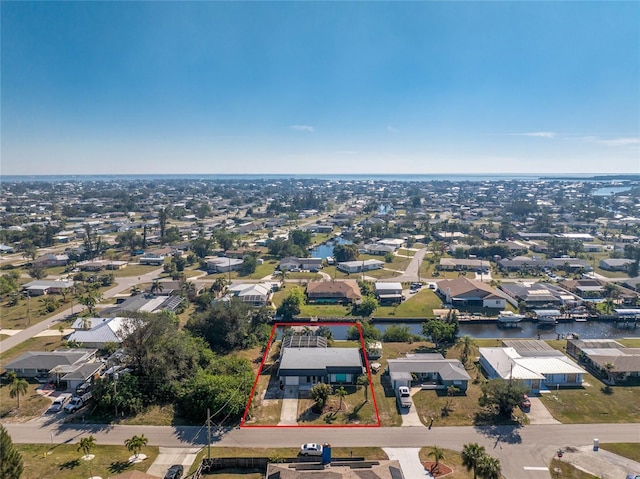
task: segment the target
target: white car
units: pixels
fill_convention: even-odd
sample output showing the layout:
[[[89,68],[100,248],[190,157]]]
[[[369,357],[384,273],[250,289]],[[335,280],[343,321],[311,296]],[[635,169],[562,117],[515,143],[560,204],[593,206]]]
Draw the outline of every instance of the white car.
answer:
[[[308,443],[302,445],[300,449],[300,454],[304,456],[310,456],[308,455],[317,456],[321,456],[323,449],[322,445],[314,443]]]
[[[49,407],[48,412],[59,412],[67,403],[71,399],[72,395],[67,393],[63,393],[56,397],[51,406]]]

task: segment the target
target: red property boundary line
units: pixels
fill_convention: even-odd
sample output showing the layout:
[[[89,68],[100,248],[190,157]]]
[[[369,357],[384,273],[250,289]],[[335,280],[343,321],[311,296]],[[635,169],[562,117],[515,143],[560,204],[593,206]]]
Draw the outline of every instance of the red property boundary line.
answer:
[[[314,323],[303,322],[299,323],[274,323],[269,341],[261,362],[260,367],[252,388],[251,394],[240,423],[240,428],[362,428],[381,427],[381,422],[370,369],[363,336],[361,324],[356,322],[350,323],[340,322]],[[278,326],[288,327],[295,326],[342,326],[347,327],[352,326],[356,326],[360,337],[359,341],[362,349],[374,408],[376,417],[376,424],[331,425],[247,425],[245,422],[250,406],[253,401],[259,378],[261,374],[277,331]]]

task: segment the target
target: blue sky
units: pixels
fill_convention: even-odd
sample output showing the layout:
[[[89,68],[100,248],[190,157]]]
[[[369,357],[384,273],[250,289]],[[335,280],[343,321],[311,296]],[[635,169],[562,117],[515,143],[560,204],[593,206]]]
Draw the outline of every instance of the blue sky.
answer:
[[[640,2],[222,2],[5,2],[0,3],[2,52],[1,103],[1,174],[228,173],[640,173]]]

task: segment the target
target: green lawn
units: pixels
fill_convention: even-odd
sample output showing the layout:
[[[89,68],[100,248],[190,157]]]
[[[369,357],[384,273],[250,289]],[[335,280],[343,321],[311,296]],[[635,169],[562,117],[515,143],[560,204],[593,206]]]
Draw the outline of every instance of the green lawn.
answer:
[[[147,455],[147,459],[137,464],[132,464],[127,461],[132,454],[124,446],[105,446],[97,445],[91,449],[91,454],[96,455],[91,461],[82,460],[83,453],[77,450],[78,445],[70,444],[58,444],[54,446],[42,444],[19,444],[15,447],[21,452],[25,468],[20,479],[85,479],[90,476],[100,476],[104,478],[131,470],[146,471],[158,455],[158,447],[145,446],[140,453]]]
[[[34,381],[29,383],[28,389],[26,394],[20,396],[20,408],[17,407],[17,399],[10,397],[8,384],[4,383],[0,386],[0,418],[14,417],[19,416],[23,418],[39,416],[51,405],[52,401],[35,391],[42,385]]]
[[[555,458],[553,458],[549,467],[549,471],[554,478],[571,479],[601,479],[596,476],[577,468],[565,461]]]
[[[541,395],[541,399],[543,403],[555,418],[563,423],[640,423],[640,404],[637,400],[640,390],[638,386],[612,386],[608,393],[602,382],[589,374],[584,374],[584,381],[588,384],[581,388],[568,388]]]
[[[54,311],[50,313],[43,313],[43,303],[40,303],[41,297],[33,297],[29,300],[21,298],[15,306],[8,306],[6,302],[2,305],[2,313],[0,316],[0,324],[2,328],[9,329],[23,329],[27,327],[38,323],[46,319],[71,306],[71,302],[70,295],[68,295],[66,304],[62,302],[62,296],[58,295],[51,296],[59,300],[59,307]]]
[[[433,317],[433,309],[440,308],[442,301],[433,291],[423,287],[418,293],[409,295],[407,299],[397,306],[381,306],[375,311],[374,316],[378,318],[389,317],[410,318]]]
[[[605,443],[600,445],[601,448],[616,454],[630,459],[637,462],[640,462],[640,448],[637,443]]]
[[[445,476],[448,479],[469,479],[473,478],[473,472],[467,472],[466,468],[462,464],[462,459],[459,452],[448,449],[443,449],[444,455],[444,459],[439,462],[453,469],[453,472]],[[419,456],[421,462],[432,462],[434,461],[433,457],[429,455],[434,449],[430,447],[425,447],[420,449]]]

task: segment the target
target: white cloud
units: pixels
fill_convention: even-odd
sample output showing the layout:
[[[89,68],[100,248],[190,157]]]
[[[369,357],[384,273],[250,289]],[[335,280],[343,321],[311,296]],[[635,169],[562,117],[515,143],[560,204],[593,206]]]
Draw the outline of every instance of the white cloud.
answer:
[[[556,137],[558,135],[554,132],[548,131],[536,131],[536,132],[514,133],[510,135],[515,136],[525,136],[530,137],[543,138],[552,139]]]
[[[640,144],[640,139],[637,137],[621,137],[609,139],[604,139],[593,136],[589,136],[582,138],[586,141],[603,145],[611,147],[618,147],[635,146]]]
[[[289,128],[296,131],[310,132],[314,132],[314,127],[309,125],[291,125]]]

